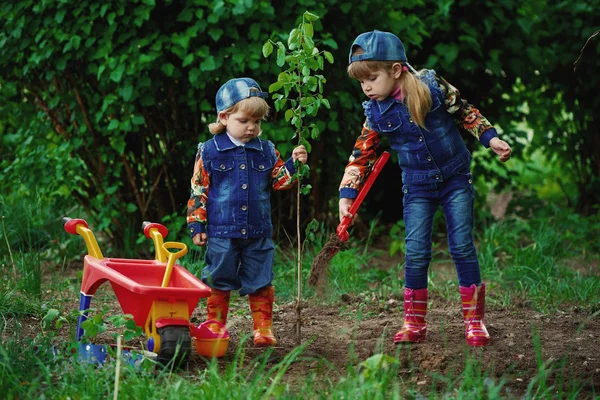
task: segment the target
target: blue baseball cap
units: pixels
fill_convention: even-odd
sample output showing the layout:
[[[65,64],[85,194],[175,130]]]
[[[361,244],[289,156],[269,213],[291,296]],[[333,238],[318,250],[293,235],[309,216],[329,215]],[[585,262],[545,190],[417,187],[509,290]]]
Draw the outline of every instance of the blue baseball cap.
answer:
[[[250,78],[236,78],[228,81],[220,87],[216,95],[216,103],[217,113],[218,113],[231,107],[240,101],[250,97],[256,96],[264,98],[268,97],[268,92],[263,92],[257,82]],[[252,90],[253,88],[258,90]]]
[[[397,36],[389,32],[384,32],[375,30],[373,31],[360,34],[354,41],[350,49],[349,58],[349,65],[353,62],[366,60],[381,61],[394,61],[407,62],[404,45]],[[364,52],[363,54],[352,56],[355,46],[360,47]]]

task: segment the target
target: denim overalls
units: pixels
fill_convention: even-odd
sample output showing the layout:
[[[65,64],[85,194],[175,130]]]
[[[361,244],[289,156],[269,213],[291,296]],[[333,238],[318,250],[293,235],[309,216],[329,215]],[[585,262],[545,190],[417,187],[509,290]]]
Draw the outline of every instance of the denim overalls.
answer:
[[[208,235],[207,249],[205,260],[207,265],[202,272],[202,280],[213,288],[221,290],[240,290],[240,295],[251,293],[271,284],[273,277],[272,267],[273,261],[274,245],[271,239],[273,228],[271,221],[271,207],[270,203],[271,175],[274,166],[278,159],[272,143],[256,138],[242,146],[235,146],[226,134],[220,134],[200,145],[203,165],[210,177],[210,189],[207,202],[207,220],[206,231]]]
[[[449,249],[456,268],[460,286],[467,286],[481,283],[480,271],[472,235],[474,191],[469,167],[471,156],[452,118],[444,106],[443,94],[435,82],[433,71],[427,71],[420,77],[430,88],[432,99],[432,107],[425,120],[426,130],[414,123],[405,104],[391,97],[379,102],[372,100],[364,103],[365,113],[371,128],[388,138],[391,148],[398,153],[399,165],[402,170],[403,209],[406,246],[405,287],[413,289],[427,288],[427,273],[431,258],[433,216],[440,204],[446,218]]]

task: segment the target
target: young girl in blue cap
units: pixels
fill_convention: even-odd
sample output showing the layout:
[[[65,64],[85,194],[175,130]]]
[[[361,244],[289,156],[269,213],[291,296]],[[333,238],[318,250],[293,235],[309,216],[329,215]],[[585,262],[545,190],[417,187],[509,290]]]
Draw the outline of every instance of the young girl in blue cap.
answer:
[[[467,344],[473,346],[489,345],[489,336],[484,321],[486,286],[481,280],[480,269],[472,236],[474,191],[470,168],[471,155],[463,142],[460,131],[467,132],[478,138],[481,144],[492,149],[504,163],[511,157],[511,147],[498,137],[496,130],[476,108],[461,98],[459,91],[431,70],[417,72],[408,64],[403,44],[395,34],[375,30],[359,35],[352,44],[349,56],[348,74],[360,82],[362,90],[370,100],[363,103],[366,120],[358,138],[341,182],[339,208],[340,219],[350,216],[349,209],[377,157],[376,152],[381,136],[386,136],[392,149],[398,153],[399,165],[402,171],[403,209],[406,249],[405,261],[404,324],[394,338],[395,343],[421,342],[426,339],[426,316],[428,300],[428,270],[431,259],[431,244],[433,217],[440,205],[446,217],[449,248],[458,276]]]
[[[207,324],[214,333],[220,334],[226,322],[231,290],[238,290],[241,296],[248,294],[254,325],[254,344],[258,346],[271,346],[277,343],[272,331],[272,310],[274,297],[273,276],[272,270],[274,245],[271,239],[273,228],[271,221],[270,190],[289,190],[294,184],[292,177],[295,172],[294,161],[307,162],[307,152],[303,145],[293,149],[292,157],[284,162],[271,142],[260,139],[262,121],[270,109],[264,98],[268,96],[253,79],[247,78],[238,78],[227,81],[218,91],[216,97],[217,121],[209,125],[209,131],[216,136],[205,142],[199,144],[191,184],[191,196],[188,203],[187,221],[194,244],[207,247],[202,279],[212,290],[208,300],[207,322],[216,321],[221,324]]]

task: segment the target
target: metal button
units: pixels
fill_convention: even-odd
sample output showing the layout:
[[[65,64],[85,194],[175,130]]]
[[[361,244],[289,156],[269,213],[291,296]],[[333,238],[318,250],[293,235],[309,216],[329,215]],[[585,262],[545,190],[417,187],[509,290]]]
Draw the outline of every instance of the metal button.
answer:
[[[241,164],[240,167],[240,169],[244,170],[246,167],[246,165],[245,164]]]
[[[264,170],[265,166],[264,168],[264,165],[259,165],[259,169],[262,170]]]
[[[472,184],[472,179],[469,179],[468,182],[470,184]]]
[[[241,229],[241,231],[240,231],[242,235],[246,235],[246,229]]]
[[[388,122],[387,125],[388,127],[392,127],[392,123],[390,122]]]
[[[407,189],[403,189],[403,192],[406,193],[409,191]]]
[[[436,180],[439,180],[440,178],[439,174],[438,176],[437,174],[435,177]]]
[[[247,190],[248,185],[247,184],[243,184],[242,183],[241,188],[245,190],[246,188]]]
[[[241,208],[242,211],[246,211],[247,210],[247,206],[245,205],[244,204]]]
[[[413,119],[411,117],[409,120],[410,123],[413,123]]]
[[[226,166],[223,164],[221,164],[220,167],[220,169],[224,170],[225,168],[226,170]]]
[[[427,159],[427,161],[432,161],[432,157],[430,156],[428,156]]]
[[[423,136],[419,136],[419,139],[418,139],[421,143],[423,140]]]

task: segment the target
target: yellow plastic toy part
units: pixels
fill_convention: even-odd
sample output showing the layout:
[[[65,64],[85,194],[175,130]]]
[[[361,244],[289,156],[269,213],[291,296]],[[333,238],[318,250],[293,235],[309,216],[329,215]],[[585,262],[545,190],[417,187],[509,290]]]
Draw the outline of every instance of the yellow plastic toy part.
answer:
[[[156,322],[160,317],[174,318],[178,318],[189,321],[189,314],[188,303],[182,301],[171,303],[167,301],[162,301],[158,300],[153,302],[151,309],[144,327],[145,333],[148,338],[152,337],[154,340],[154,347],[153,352],[158,353],[161,347],[161,343],[160,336],[157,331]]]
[[[90,229],[83,225],[79,224],[76,227],[76,232],[83,238],[85,243],[88,250],[88,254],[100,260],[104,259],[103,255],[101,251],[93,233]]]
[[[161,263],[166,262],[168,257],[168,250],[165,250],[163,246],[163,237],[157,228],[150,228],[149,233],[154,243],[155,249],[155,259]]]
[[[162,246],[163,251],[168,254],[168,260],[163,279],[161,287],[167,287],[169,284],[174,264],[175,264],[176,260],[183,256],[187,254],[189,248],[184,243],[178,242],[165,242]],[[169,249],[180,249],[179,251],[171,253]]]

